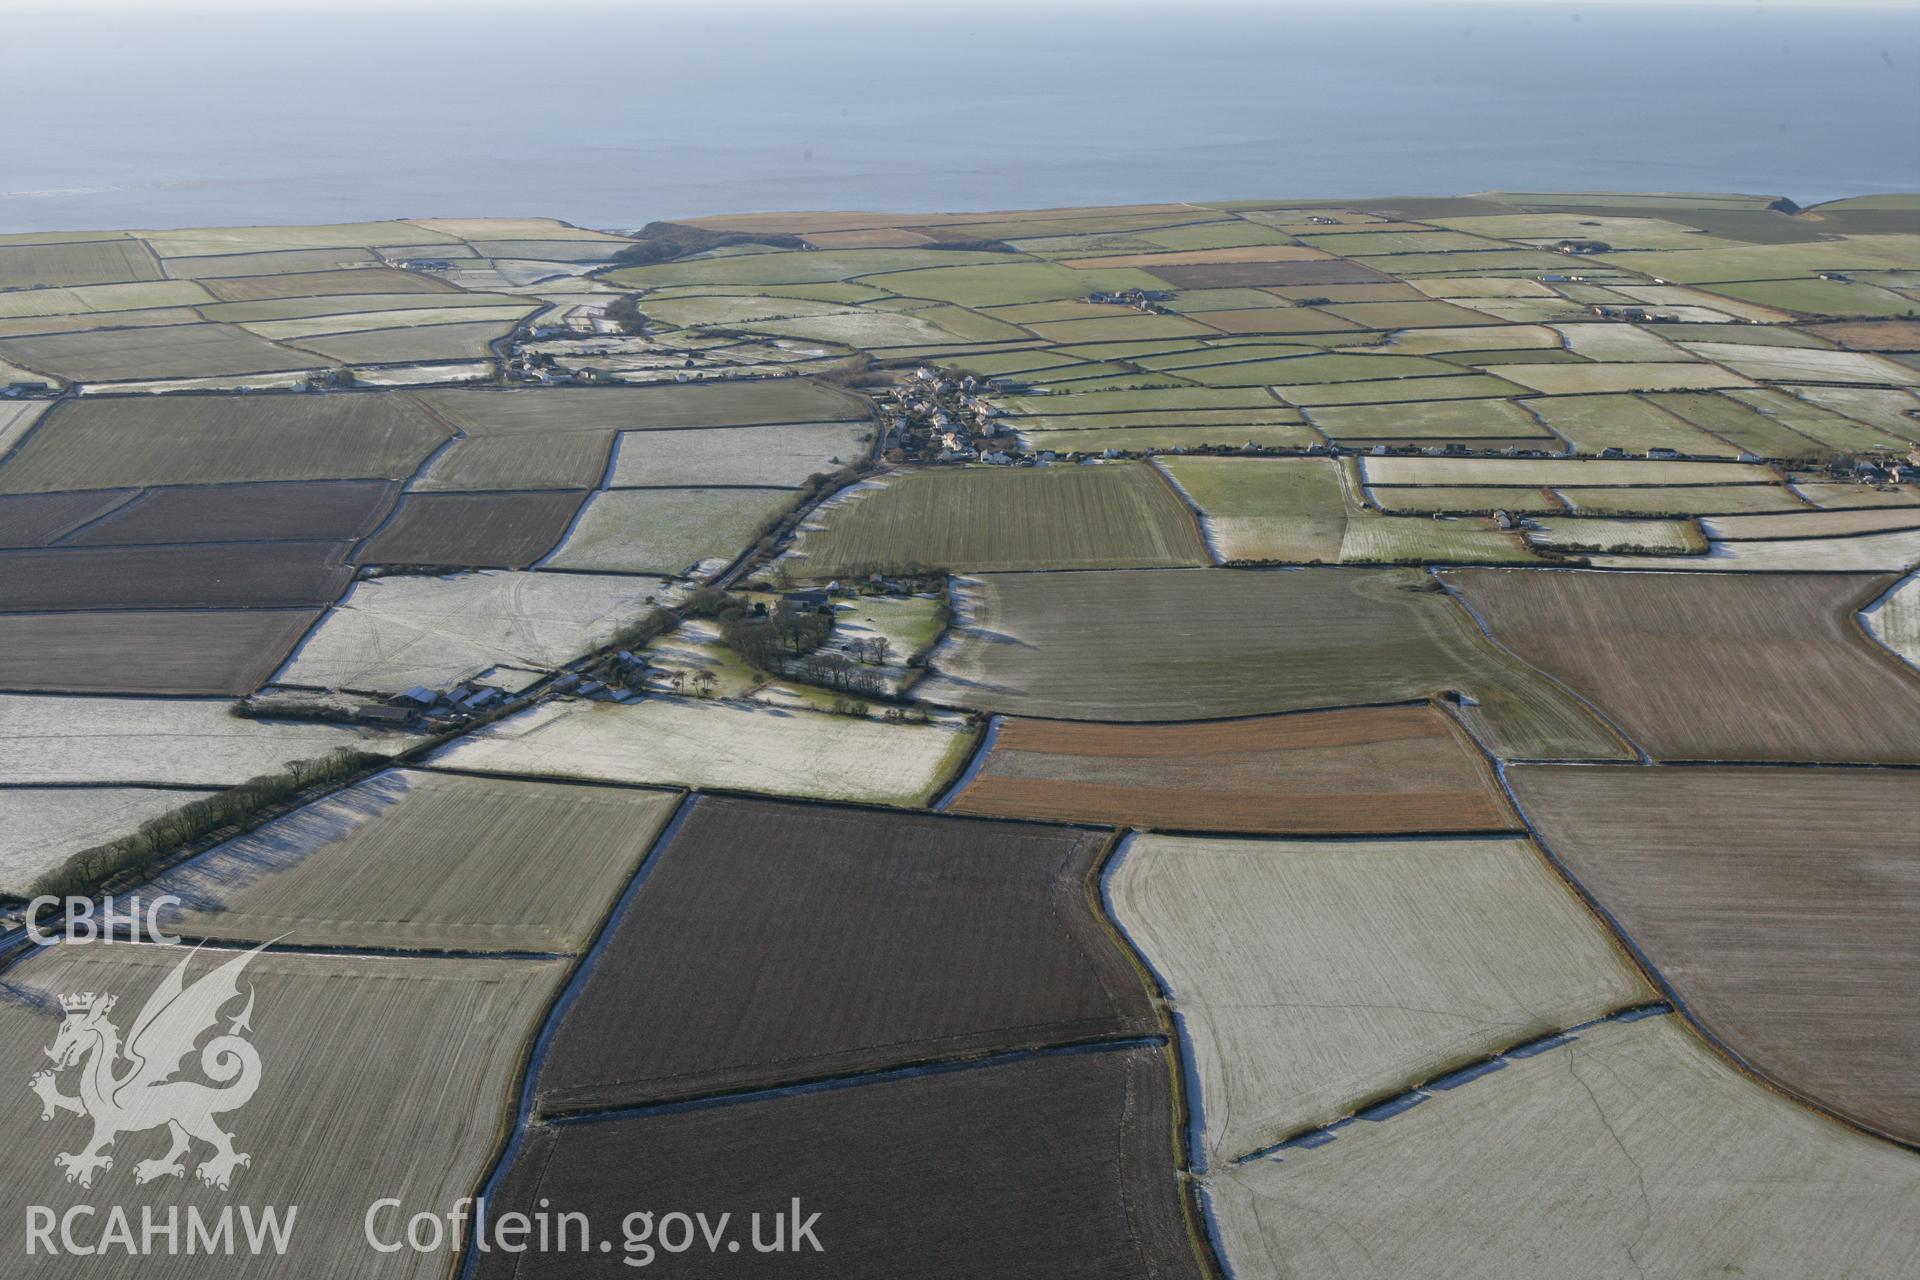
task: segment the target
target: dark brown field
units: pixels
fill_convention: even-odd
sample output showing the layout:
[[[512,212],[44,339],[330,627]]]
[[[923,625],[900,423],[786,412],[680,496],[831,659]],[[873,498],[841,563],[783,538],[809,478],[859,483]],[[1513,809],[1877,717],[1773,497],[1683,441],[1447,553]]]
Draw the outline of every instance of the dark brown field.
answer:
[[[521,493],[408,495],[394,518],[357,557],[358,562],[513,568],[526,568],[558,544],[587,494],[584,490]]]
[[[35,547],[47,545],[134,497],[137,491],[123,489],[82,492],[40,494],[0,497],[0,547]]]
[[[1271,286],[1295,286],[1333,284],[1395,284],[1394,278],[1357,263],[1338,259],[1323,261],[1289,262],[1254,262],[1160,267],[1150,272],[1179,289],[1200,289]]]
[[[1123,725],[1012,719],[1002,722],[983,770],[948,806],[952,812],[1152,828],[1267,833],[1389,833],[1507,829],[1515,825],[1487,767],[1461,731],[1429,706],[1333,711],[1183,725]]]
[[[0,245],[0,288],[13,289],[58,285],[74,286],[160,280],[165,277],[144,242],[128,238],[31,245]]]
[[[0,339],[0,360],[73,381],[97,382],[290,372],[321,367],[327,362],[317,356],[288,349],[234,326],[208,322]]]
[[[1865,638],[1850,615],[1891,585],[1891,578],[1846,574],[1672,573],[1454,570],[1442,576],[1468,600],[1499,642],[1586,697],[1650,754],[1660,759],[1882,763],[1920,761],[1920,682]]]
[[[353,541],[373,531],[398,495],[398,485],[379,481],[338,481],[171,487],[150,490],[105,519],[98,520],[64,540],[66,547],[224,541]]]
[[[414,486],[416,491],[548,488],[590,488],[598,484],[606,473],[615,431],[552,431],[491,435],[470,435],[453,445]]]
[[[0,472],[0,491],[13,493],[254,481],[408,477],[452,432],[401,392],[326,395],[109,397],[64,402],[54,407]]]
[[[343,562],[350,542],[281,542],[152,547],[74,547],[0,552],[0,612],[28,612],[73,609],[228,608],[330,605],[344,590],[354,571]]]
[[[799,1280],[1014,1280],[1198,1280],[1202,1272],[1188,1233],[1172,1158],[1170,1072],[1162,1050],[1142,1047],[1035,1059],[672,1113],[533,1129],[490,1210],[584,1212],[604,1232],[637,1206],[731,1214],[742,1250],[652,1255],[676,1277],[774,1276]],[[491,1278],[600,1277],[646,1274],[622,1262],[618,1235],[612,1254],[537,1252],[483,1255],[478,1275]],[[761,1213],[762,1241],[772,1244],[772,1221],[797,1198],[822,1252],[753,1253],[750,1215]]]
[[[237,696],[253,691],[273,673],[319,615],[317,610],[193,610],[169,611],[107,611],[87,613],[0,614],[0,690],[17,691]]]
[[[529,431],[642,430],[658,427],[690,427],[824,421],[866,417],[865,404],[832,388],[800,379],[762,379],[700,384],[595,388],[581,387],[502,391],[438,389],[419,392],[419,398],[473,436]]]
[[[455,286],[427,276],[386,268],[370,267],[356,269],[217,278],[203,280],[205,287],[223,302],[253,301],[274,299],[355,294],[423,294],[459,292]]]
[[[632,1104],[1007,1050],[1158,1031],[1143,983],[1089,906],[1084,883],[1106,842],[1100,834],[979,820],[709,797],[700,799],[656,864],[557,1032],[538,1086],[544,1109],[564,1110]]]
[[[1551,851],[1620,924],[1703,1025],[1759,1071],[1785,1087],[1910,1144],[1920,1138],[1920,882],[1920,843],[1914,836],[1913,815],[1920,810],[1920,773],[1880,769],[1678,768],[1515,766],[1508,773],[1520,802]]]

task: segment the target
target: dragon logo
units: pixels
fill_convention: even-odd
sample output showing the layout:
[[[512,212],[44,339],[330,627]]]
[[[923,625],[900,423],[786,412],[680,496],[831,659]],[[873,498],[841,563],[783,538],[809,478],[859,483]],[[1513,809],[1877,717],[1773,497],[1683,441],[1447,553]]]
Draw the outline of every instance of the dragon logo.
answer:
[[[160,982],[135,1019],[123,1045],[119,1028],[108,1018],[117,1001],[110,995],[87,993],[60,997],[65,1018],[47,1055],[55,1067],[35,1074],[29,1084],[42,1101],[44,1122],[62,1111],[91,1118],[92,1138],[81,1151],[54,1156],[69,1181],[90,1188],[97,1171],[112,1169],[114,1159],[105,1153],[121,1135],[166,1126],[172,1147],[161,1157],[136,1163],[136,1183],[185,1174],[183,1161],[196,1139],[213,1147],[213,1154],[195,1169],[201,1183],[227,1190],[236,1167],[251,1165],[251,1156],[235,1151],[233,1137],[218,1126],[214,1116],[241,1109],[256,1093],[262,1072],[259,1053],[242,1034],[250,1031],[254,997],[249,987],[245,1008],[199,1050],[200,1071],[215,1084],[175,1078],[203,1035],[217,1027],[222,1009],[239,996],[239,978],[259,948],[240,954],[188,986],[184,983],[191,952]],[[80,1071],[77,1097],[60,1093],[58,1075],[75,1066]]]

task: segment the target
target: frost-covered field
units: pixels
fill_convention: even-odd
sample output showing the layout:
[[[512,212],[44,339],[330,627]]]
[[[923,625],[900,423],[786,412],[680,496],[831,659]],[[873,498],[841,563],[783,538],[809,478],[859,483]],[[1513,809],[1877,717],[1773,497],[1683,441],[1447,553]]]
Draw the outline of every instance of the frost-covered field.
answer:
[[[218,1119],[251,1163],[233,1170],[231,1196],[250,1205],[296,1206],[286,1273],[352,1275],[360,1280],[425,1280],[445,1274],[445,1253],[370,1250],[363,1225],[370,1205],[382,1196],[399,1197],[407,1207],[396,1220],[424,1211],[441,1214],[479,1185],[511,1116],[517,1065],[565,975],[566,964],[552,960],[431,959],[279,953],[254,955],[238,981],[252,996],[244,1022],[261,1063],[252,1103]],[[130,1028],[144,1001],[189,952],[180,946],[59,944],[26,957],[6,975],[16,997],[0,1004],[0,1070],[21,1082],[22,1120],[0,1172],[0,1193],[16,1204],[63,1205],[94,1197],[120,1207],[135,1224],[147,1208],[161,1225],[178,1209],[179,1249],[146,1255],[42,1257],[25,1269],[35,1277],[137,1276],[144,1280],[200,1280],[261,1274],[261,1264],[238,1246],[230,1257],[186,1252],[186,1202],[210,1220],[227,1197],[198,1183],[194,1169],[213,1154],[205,1142],[194,1145],[181,1176],[137,1182],[138,1164],[167,1154],[167,1130],[124,1131],[111,1149],[112,1167],[96,1173],[91,1195],[66,1181],[53,1156],[85,1148],[87,1125],[69,1114],[42,1125],[23,1085],[40,1070],[61,1023],[60,994],[111,991],[121,1002],[111,1021]],[[207,948],[193,957],[186,981],[197,981],[237,953]],[[239,1020],[245,996],[229,1002],[219,1029]],[[75,1089],[69,1071],[61,1092]]]
[[[548,703],[485,727],[436,755],[435,764],[481,771],[760,791],[772,794],[903,805],[924,804],[960,766],[976,735],[954,719],[925,724],[897,724],[866,718],[693,699],[651,697],[633,705]]]
[[[1428,838],[1315,841],[1145,836],[1133,838],[1108,885],[1118,921],[1168,986],[1198,1072],[1207,1151],[1215,1166],[1347,1113],[1366,1102],[1534,1036],[1579,1023],[1654,996],[1605,931],[1524,840]]]
[[[796,501],[796,493],[779,489],[686,488],[682,489],[618,489],[601,492],[589,499],[573,530],[544,563],[552,568],[627,573],[684,574],[696,568],[722,568],[751,546],[760,531]]]
[[[222,788],[280,768],[288,761],[318,757],[343,747],[391,755],[419,741],[412,734],[311,722],[260,720],[233,716],[225,699],[124,698],[25,694],[0,694],[0,779],[21,784],[78,783],[123,784],[154,783]]]
[[[613,486],[800,485],[810,476],[850,464],[863,456],[872,428],[865,422],[850,421],[777,425],[623,432],[612,478]]]
[[[73,855],[119,838],[154,816],[205,795],[211,791],[124,787],[0,787],[0,830],[6,833],[0,848],[0,893],[29,897],[38,878],[61,867]]]
[[[1878,384],[1920,384],[1920,373],[1880,356],[1833,350],[1723,343],[1689,343],[1690,351],[1754,378]]]
[[[1861,614],[1868,632],[1915,667],[1920,668],[1920,574],[1910,576]]]
[[[278,938],[304,945],[570,952],[583,947],[679,802],[675,793],[392,770],[348,788],[231,841],[161,877],[150,892],[177,896],[183,904],[164,917],[169,932],[253,943]]]
[[[1715,541],[1708,555],[1674,559],[1633,556],[1595,556],[1590,563],[1602,568],[1697,569],[1799,572],[1900,572],[1920,563],[1920,528],[1827,538]]]
[[[418,685],[444,689],[503,661],[549,670],[608,640],[619,627],[671,598],[671,590],[659,578],[547,573],[482,572],[441,577],[389,576],[362,580],[310,635],[276,679],[283,684],[397,692]]]
[[[1920,1199],[1920,1156],[1846,1130],[1743,1077],[1707,1049],[1672,1015],[1588,1028],[1568,1043],[1431,1096],[1402,1115],[1342,1128],[1331,1143],[1219,1170],[1206,1180],[1228,1259],[1238,1275],[1340,1280],[1358,1276],[1466,1280],[1534,1280],[1543,1275],[1703,1277],[1891,1277],[1911,1274],[1920,1239],[1911,1206]]]

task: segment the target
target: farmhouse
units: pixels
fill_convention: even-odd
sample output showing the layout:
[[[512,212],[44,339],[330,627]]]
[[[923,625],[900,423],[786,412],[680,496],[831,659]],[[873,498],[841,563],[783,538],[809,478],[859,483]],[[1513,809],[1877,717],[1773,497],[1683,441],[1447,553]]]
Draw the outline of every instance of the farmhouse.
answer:
[[[789,592],[782,597],[784,602],[796,610],[815,610],[828,607],[831,601],[828,588],[808,588]]]

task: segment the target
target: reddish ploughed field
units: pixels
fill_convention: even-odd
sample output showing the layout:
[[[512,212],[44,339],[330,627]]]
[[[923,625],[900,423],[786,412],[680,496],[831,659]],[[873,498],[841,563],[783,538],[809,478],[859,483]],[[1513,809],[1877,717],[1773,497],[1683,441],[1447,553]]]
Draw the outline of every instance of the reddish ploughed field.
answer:
[[[1460,729],[1429,705],[1414,705],[1294,714],[1176,725],[1124,725],[1015,719],[1004,720],[981,772],[948,805],[952,812],[1157,828],[1269,833],[1386,833],[1512,829],[1515,825],[1484,762]]]

